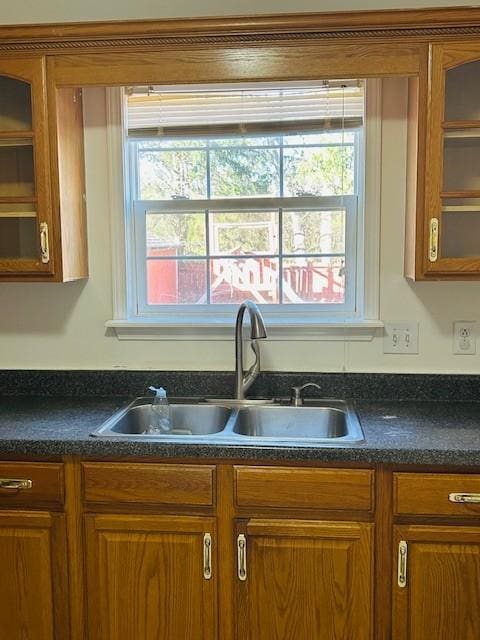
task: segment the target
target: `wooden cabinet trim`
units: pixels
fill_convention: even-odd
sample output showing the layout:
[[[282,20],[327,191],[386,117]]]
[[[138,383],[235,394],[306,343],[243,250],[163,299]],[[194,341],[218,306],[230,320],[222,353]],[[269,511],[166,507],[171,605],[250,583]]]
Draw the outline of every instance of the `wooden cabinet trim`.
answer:
[[[272,39],[287,40],[294,34],[298,37],[332,40],[336,38],[365,40],[370,38],[391,43],[398,40],[413,39],[474,38],[480,21],[480,10],[474,7],[433,8],[303,13],[204,18],[66,23],[27,25],[5,25],[0,28],[0,49],[15,51],[41,50],[52,52],[75,49],[83,52],[110,47],[146,46],[162,40],[173,45],[179,37],[182,42],[201,43],[213,38],[241,42]]]
[[[140,504],[201,506],[213,506],[215,502],[215,465],[198,465],[135,463],[95,463],[83,462],[82,466],[83,472],[83,498],[85,502],[98,503],[142,505]]]
[[[374,507],[374,471],[369,469],[333,469],[289,467],[234,466],[235,487],[234,487],[236,507],[263,507],[285,509],[310,510],[372,511]]]

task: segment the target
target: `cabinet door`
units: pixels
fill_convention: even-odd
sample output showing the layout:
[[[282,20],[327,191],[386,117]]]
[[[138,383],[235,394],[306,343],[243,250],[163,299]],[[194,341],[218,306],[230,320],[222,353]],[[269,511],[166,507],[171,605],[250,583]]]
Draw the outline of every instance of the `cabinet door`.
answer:
[[[216,640],[216,598],[215,521],[211,518],[191,517],[119,515],[87,515],[86,520],[86,543],[89,640]]]
[[[372,638],[372,524],[366,524],[308,521],[252,520],[237,526],[237,607],[236,639],[243,640],[365,640]]]
[[[400,543],[403,549],[395,564],[393,610],[393,640],[478,640],[480,636],[479,592],[480,586],[480,527],[442,526],[396,526],[394,532],[395,549],[399,550]]]
[[[66,566],[64,516],[57,514],[9,511],[0,513],[0,637],[10,640],[57,640],[69,637],[68,624],[68,610]]]
[[[45,63],[42,57],[33,58],[0,60],[0,275],[25,275],[32,274],[47,275],[53,272],[53,260],[50,250],[52,243],[52,223],[49,202],[50,187],[46,103]]]
[[[425,192],[426,217],[425,224],[425,271],[431,275],[454,275],[468,277],[480,277],[480,85],[480,47],[478,42],[434,45],[432,49],[431,84],[427,129]]]

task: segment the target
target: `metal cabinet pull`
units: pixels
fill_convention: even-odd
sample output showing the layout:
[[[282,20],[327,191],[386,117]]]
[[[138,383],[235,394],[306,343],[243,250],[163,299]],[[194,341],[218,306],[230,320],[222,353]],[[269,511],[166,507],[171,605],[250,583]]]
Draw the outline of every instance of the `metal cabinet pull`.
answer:
[[[43,264],[47,264],[50,260],[49,246],[48,229],[48,224],[44,222],[39,224],[40,232],[40,244],[41,260]]]
[[[399,541],[398,558],[398,586],[405,589],[407,581],[407,541]]]
[[[203,574],[205,579],[207,580],[211,579],[212,575],[212,565],[211,561],[212,557],[211,551],[212,545],[212,541],[211,534],[205,532],[203,539]]]
[[[430,223],[429,246],[429,262],[436,262],[438,258],[438,245],[439,223],[438,218],[431,218]]]
[[[0,478],[0,489],[20,490],[21,489],[30,489],[34,486],[32,480],[28,479],[18,479]]]
[[[449,501],[455,503],[463,503],[480,504],[480,493],[450,493],[448,497]]]
[[[239,534],[237,538],[237,551],[238,573],[238,577],[240,581],[246,581],[247,577],[246,560],[246,536],[243,534]]]

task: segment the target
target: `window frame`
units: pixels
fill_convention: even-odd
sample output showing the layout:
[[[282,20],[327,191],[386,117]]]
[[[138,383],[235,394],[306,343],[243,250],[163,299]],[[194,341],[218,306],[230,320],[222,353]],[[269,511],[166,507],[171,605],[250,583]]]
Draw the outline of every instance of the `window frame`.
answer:
[[[377,328],[384,325],[378,318],[379,294],[379,226],[381,157],[381,79],[368,79],[366,83],[366,110],[363,140],[364,140],[365,175],[359,182],[358,197],[364,203],[362,215],[357,231],[357,250],[356,291],[364,294],[357,300],[355,312],[335,313],[323,310],[320,318],[312,303],[278,305],[282,309],[273,309],[269,304],[261,307],[270,328],[269,337],[323,340],[371,340]],[[133,246],[128,240],[128,227],[132,227],[134,215],[129,209],[130,195],[127,190],[125,177],[130,168],[125,164],[124,100],[121,88],[107,88],[107,137],[108,143],[112,241],[113,291],[113,319],[106,322],[106,327],[114,329],[119,339],[225,339],[229,334],[237,305],[210,305],[213,312],[207,313],[196,308],[186,313],[185,305],[174,305],[168,314],[135,313],[136,289],[128,275],[136,272],[136,260]]]

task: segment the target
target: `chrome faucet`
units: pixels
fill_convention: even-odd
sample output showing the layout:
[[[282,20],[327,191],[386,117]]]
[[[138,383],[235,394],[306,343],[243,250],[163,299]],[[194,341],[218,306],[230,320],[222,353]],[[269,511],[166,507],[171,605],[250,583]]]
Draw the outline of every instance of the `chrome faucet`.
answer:
[[[260,353],[257,339],[266,339],[267,335],[264,321],[259,309],[255,303],[250,300],[246,300],[240,306],[236,317],[235,334],[235,388],[234,397],[238,400],[244,400],[246,392],[252,384],[260,371]],[[255,361],[245,374],[243,368],[243,352],[242,329],[245,310],[248,310],[249,314],[251,329],[250,334],[251,348],[255,355]]]
[[[317,384],[312,382],[308,382],[301,386],[293,386],[291,389],[291,395],[290,402],[292,406],[298,407],[303,405],[303,400],[302,393],[304,389],[311,387],[315,388],[320,391],[322,391],[321,387]]]

